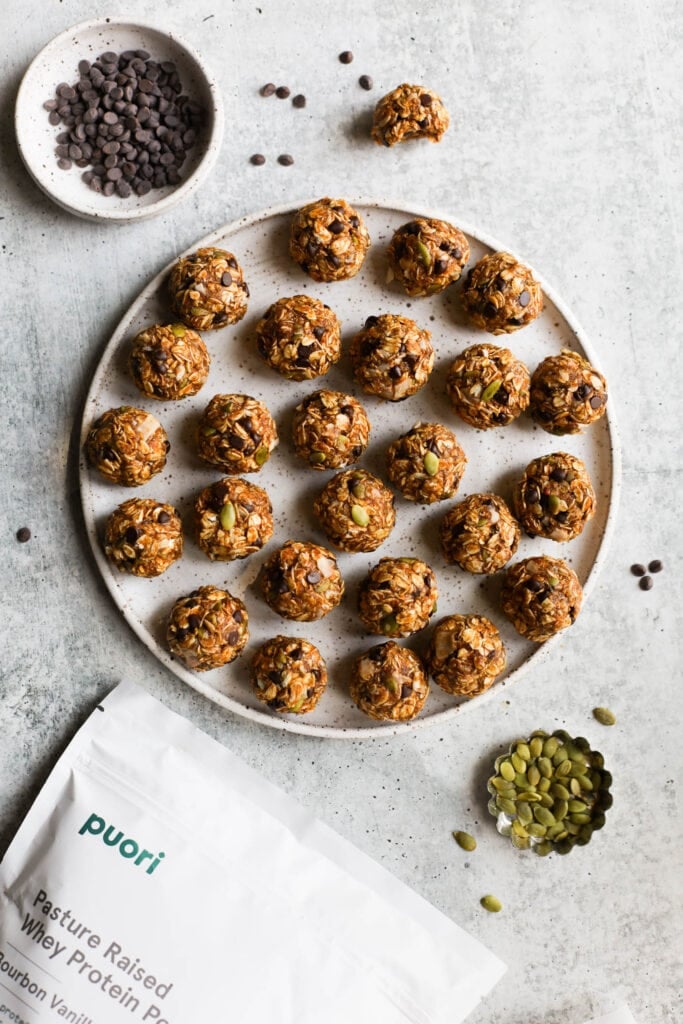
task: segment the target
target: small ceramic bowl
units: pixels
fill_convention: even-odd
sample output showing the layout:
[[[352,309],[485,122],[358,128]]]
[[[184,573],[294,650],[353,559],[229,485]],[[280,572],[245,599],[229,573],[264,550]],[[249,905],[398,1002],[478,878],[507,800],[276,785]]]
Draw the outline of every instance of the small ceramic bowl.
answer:
[[[612,776],[604,767],[604,758],[600,752],[592,750],[584,737],[571,737],[563,730],[557,730],[550,735],[538,729],[527,739],[516,740],[494,763],[495,774],[488,780],[487,788],[491,797],[487,809],[495,817],[498,832],[509,839],[515,848],[532,851],[541,856],[554,852],[567,855],[575,845],[583,846],[589,842],[594,832],[604,827],[606,811],[612,806],[611,784]]]
[[[106,19],[82,23],[57,36],[40,51],[25,73],[18,92],[15,110],[15,128],[19,151],[27,169],[38,186],[63,209],[86,219],[105,222],[128,222],[151,217],[164,212],[196,190],[212,168],[221,146],[224,120],[222,99],[214,81],[199,55],[173,32],[122,20]],[[78,62],[85,59],[91,62],[105,51],[121,52],[138,49],[147,50],[155,61],[172,61],[178,70],[183,92],[203,108],[203,123],[196,142],[187,152],[179,183],[152,190],[144,196],[108,196],[92,191],[82,179],[83,168],[59,169],[55,155],[56,137],[65,126],[50,124],[43,103],[54,98],[57,85],[62,82],[73,84],[79,79]]]

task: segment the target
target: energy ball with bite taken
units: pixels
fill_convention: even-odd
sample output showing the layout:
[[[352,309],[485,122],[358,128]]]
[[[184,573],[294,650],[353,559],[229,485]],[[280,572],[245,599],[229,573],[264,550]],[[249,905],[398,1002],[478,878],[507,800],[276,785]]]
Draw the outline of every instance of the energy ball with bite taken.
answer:
[[[458,280],[469,257],[469,244],[464,234],[456,227],[444,221],[426,218],[416,218],[397,229],[387,249],[387,255],[391,277],[397,281],[409,296],[416,297],[436,294]]]
[[[96,420],[86,438],[85,449],[88,460],[104,477],[116,484],[132,487],[142,485],[164,468],[170,445],[165,430],[155,417],[142,409],[129,406],[122,406],[107,411]]]
[[[202,460],[234,475],[257,472],[261,469],[278,443],[277,429],[272,416],[264,404],[250,396],[239,394],[218,394],[212,398],[202,415],[198,426],[197,439],[197,452]]]
[[[392,483],[407,500],[429,504],[452,497],[457,490],[466,466],[467,458],[454,434],[443,425],[432,423],[418,423],[390,445],[387,454],[387,473]]]
[[[413,395],[425,385],[433,369],[434,353],[430,338],[430,332],[421,328],[409,318],[392,314],[368,317],[362,330],[351,339],[350,354],[355,380],[365,392],[390,401],[400,401]]]
[[[255,654],[250,665],[250,679],[257,697],[272,710],[285,714],[306,714],[315,708],[327,685],[327,669],[319,650],[310,642],[304,639],[278,635],[264,643]]]
[[[607,385],[604,377],[580,354],[565,348],[559,355],[549,356],[541,362],[532,375],[530,411],[534,421],[550,434],[559,435],[579,433],[581,429],[600,419],[605,414],[607,398]]]
[[[340,472],[330,479],[314,502],[313,511],[328,539],[340,550],[348,552],[369,552],[375,550],[389,535],[395,524],[394,494],[376,477],[364,469],[353,469]]]
[[[375,107],[371,136],[377,144],[389,147],[407,140],[417,138],[425,138],[438,143],[449,126],[449,114],[437,93],[420,85],[414,85],[403,83],[379,100]]]
[[[393,637],[406,637],[424,628],[435,610],[438,596],[437,582],[433,570],[424,562],[416,558],[384,558],[370,570],[360,586],[358,601],[359,616],[369,633]]]
[[[183,661],[188,668],[195,671],[206,671],[223,666],[233,661],[242,651],[248,640],[248,613],[243,602],[226,591],[210,585],[199,588],[186,597],[177,600],[171,612],[167,629],[167,642],[171,654]]]
[[[557,541],[568,541],[578,536],[595,511],[595,493],[585,464],[578,458],[562,451],[534,459],[527,467],[522,477],[513,490],[513,505],[516,516],[524,530],[531,536],[539,536]]]
[[[458,356],[449,369],[446,385],[448,396],[456,412],[465,422],[478,429],[487,429],[508,425],[521,415],[529,405],[530,376],[527,367],[508,350],[489,343],[470,346]]]
[[[323,376],[341,356],[341,337],[339,320],[331,309],[319,300],[306,295],[299,295],[280,299],[271,305],[256,327],[256,343],[259,354],[270,367],[287,379],[299,381]]]
[[[249,290],[244,278],[242,268],[232,253],[219,248],[207,247],[178,260],[171,272],[169,284],[171,304],[174,313],[188,326],[196,330],[212,330],[239,322],[246,313]]]
[[[360,710],[374,720],[407,721],[414,718],[422,709],[429,693],[429,685],[422,663],[417,655],[411,650],[391,641],[374,647],[356,659],[351,671],[350,695]]]
[[[177,400],[196,394],[206,381],[210,366],[210,357],[205,344],[201,337],[193,330],[180,323],[166,325],[154,325],[143,330],[134,338],[130,352],[128,364],[134,383],[145,396],[161,400]]]
[[[447,692],[457,696],[474,697],[486,691],[505,667],[506,657],[504,646],[497,628],[488,618],[480,615],[450,615],[439,622],[433,632],[425,658],[427,669],[436,683]]]
[[[183,553],[183,535],[181,521],[175,509],[170,505],[147,498],[131,498],[119,505],[111,514],[106,525],[104,539],[105,554],[118,570],[140,577],[151,578],[163,574]]]
[[[369,444],[370,423],[363,406],[353,396],[340,392],[322,389],[306,397],[295,409],[292,426],[292,440],[296,454],[312,468],[319,470],[340,469],[351,465],[359,459]]]
[[[540,285],[535,279],[530,269],[507,252],[496,252],[483,257],[468,273],[463,295],[464,306],[472,321],[476,326],[496,335],[513,332],[530,323],[541,313],[543,306],[543,297]]]
[[[513,517],[505,501],[497,495],[488,493],[470,495],[451,509],[441,522],[440,536],[446,562],[458,564],[465,571],[477,574],[489,574],[497,572],[509,561],[517,549],[521,533],[519,525]]]
[[[344,593],[344,583],[334,555],[327,549],[314,543],[289,541],[270,556],[261,569],[260,584],[265,601],[275,612],[285,618],[300,621],[312,621],[324,617],[338,605]]]
[[[290,233],[289,251],[294,261],[316,282],[329,282],[347,279],[356,275],[364,260],[370,241],[369,234],[361,217],[355,209],[342,199],[333,199],[325,197],[301,208],[294,217]]]
[[[583,593],[577,574],[562,560],[540,555],[518,562],[506,571],[501,594],[502,610],[520,634],[533,642],[542,643],[558,632],[572,625],[580,612]]]
[[[228,477],[205,488],[197,497],[194,507],[194,532],[199,547],[213,561],[228,561],[244,558],[262,549],[273,534],[273,522],[271,501],[264,489],[243,479]]]

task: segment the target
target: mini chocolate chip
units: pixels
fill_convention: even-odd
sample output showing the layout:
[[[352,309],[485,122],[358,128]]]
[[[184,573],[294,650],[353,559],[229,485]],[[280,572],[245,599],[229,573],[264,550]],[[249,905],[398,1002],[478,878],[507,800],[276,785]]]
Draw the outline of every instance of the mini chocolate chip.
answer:
[[[409,222],[402,227],[402,232],[409,235],[414,236],[418,235],[420,231],[420,226],[417,222],[413,221]]]
[[[341,63],[347,65],[353,61],[354,57],[352,52],[347,50],[340,53],[338,58]]]
[[[317,325],[319,326],[314,327],[312,332],[314,336],[315,336],[317,340],[321,340],[324,336],[325,332],[325,327],[321,325]]]
[[[259,153],[255,153],[250,158],[250,163],[256,166],[260,166],[264,165],[266,161],[266,157]]]
[[[487,302],[483,308],[483,315],[490,318],[496,316],[497,312],[497,308],[493,303]]]
[[[320,582],[321,578],[321,573],[317,570],[310,570],[306,575],[305,579],[309,584],[314,585]]]
[[[369,91],[373,88],[373,79],[368,75],[363,74],[359,78],[359,84],[364,90]]]
[[[334,219],[328,226],[328,230],[333,234],[341,234],[344,230],[344,224],[338,219]]]
[[[289,154],[280,154],[277,159],[278,163],[284,166],[291,166],[294,162],[293,157]]]
[[[133,526],[129,526],[126,530],[124,536],[127,543],[131,545],[135,544],[135,543],[141,534],[141,531],[137,527]]]
[[[221,275],[221,282],[223,286],[227,287],[231,285],[233,280],[232,276],[227,270]]]
[[[230,433],[227,437],[227,442],[230,447],[235,450],[240,451],[246,447],[247,443],[246,439],[235,433]]]
[[[520,306],[525,307],[529,304],[531,298],[530,293],[526,290],[521,292],[518,298],[518,302]]]
[[[293,97],[292,101],[292,105],[296,108],[300,109],[306,107],[306,98],[304,94],[298,94]]]
[[[399,366],[391,366],[388,371],[388,377],[393,380],[398,380],[402,376],[402,372]]]
[[[277,98],[284,99],[288,98],[290,95],[290,89],[286,86],[279,86],[275,91]]]
[[[448,262],[437,258],[433,265],[433,270],[434,274],[438,275],[443,273],[447,268]]]
[[[644,576],[646,572],[646,569],[644,565],[638,563],[631,565],[630,570],[632,574],[638,577]]]
[[[501,386],[493,397],[493,401],[501,405],[507,405],[509,402],[509,393],[505,386]]]
[[[190,629],[194,631],[198,629],[201,624],[201,620],[199,615],[192,613],[188,618],[188,625]]]
[[[567,471],[560,467],[555,467],[550,474],[550,478],[555,481],[560,482],[566,480],[567,476]]]
[[[365,325],[365,329],[371,327],[378,323],[378,317],[373,315],[366,317]]]
[[[226,311],[222,310],[214,314],[213,319],[213,324],[218,325],[227,322],[228,317]]]
[[[543,585],[538,579],[532,578],[524,583],[525,588],[532,592],[537,594],[544,590]]]
[[[244,617],[242,611],[238,608],[233,611],[232,616],[234,621],[238,623],[243,623]]]
[[[564,524],[567,522],[569,513],[566,511],[561,511],[555,514],[555,518],[558,523]]]
[[[455,259],[460,260],[462,257],[462,251],[458,248],[456,247],[451,250],[451,254],[453,255]]]
[[[594,394],[590,399],[589,404],[593,409],[597,409],[601,407],[603,403],[602,397],[598,394]]]
[[[403,684],[401,690],[401,699],[405,699],[411,694],[413,693],[413,687],[407,684]]]
[[[233,269],[238,269],[238,265],[237,261],[234,256],[231,255],[228,259],[227,261],[229,266]]]
[[[274,83],[269,82],[262,86],[260,90],[260,95],[266,97],[273,95],[276,91],[276,87]]]
[[[427,93],[420,94],[420,101],[421,105],[427,107],[431,106],[433,99],[431,95]]]
[[[661,560],[651,560],[648,565],[648,570],[652,573],[657,573],[661,572],[663,568],[663,564]]]
[[[648,590],[652,589],[653,585],[653,579],[648,575],[644,575],[639,581],[639,585],[640,589],[644,590]]]
[[[25,543],[29,541],[31,537],[31,530],[27,527],[23,527],[18,529],[16,533],[16,539],[21,543]]]

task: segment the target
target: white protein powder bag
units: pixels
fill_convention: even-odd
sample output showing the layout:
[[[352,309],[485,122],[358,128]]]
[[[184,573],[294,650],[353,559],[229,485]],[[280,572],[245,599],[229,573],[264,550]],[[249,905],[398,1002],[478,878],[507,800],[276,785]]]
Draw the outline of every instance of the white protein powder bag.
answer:
[[[236,1024],[392,1024],[440,1022],[459,1024],[501,976],[505,966],[476,940],[218,744],[135,686],[121,683],[92,714],[54,768],[0,865],[0,1024],[33,1022],[187,1024],[214,1021]]]

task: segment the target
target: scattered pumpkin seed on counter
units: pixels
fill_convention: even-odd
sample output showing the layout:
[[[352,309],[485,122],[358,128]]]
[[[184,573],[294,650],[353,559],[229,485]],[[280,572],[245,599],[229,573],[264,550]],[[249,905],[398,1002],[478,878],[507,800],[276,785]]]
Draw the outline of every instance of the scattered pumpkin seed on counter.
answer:
[[[512,743],[507,753],[497,758],[494,765],[495,773],[488,781],[487,788],[491,796],[488,806],[489,811],[495,818],[498,831],[510,839],[514,847],[544,856],[553,851],[562,854],[569,853],[575,845],[586,845],[594,833],[605,825],[605,813],[612,805],[611,785],[613,776],[604,769],[604,757],[592,749],[584,737],[571,738],[564,730],[557,730],[551,735],[537,729],[528,740],[521,739]]]
[[[593,716],[602,726],[612,726],[616,724],[616,716],[611,710],[605,707],[597,707],[593,709]]]
[[[481,906],[490,913],[499,913],[502,909],[502,903],[498,898],[491,894],[488,894],[481,897],[480,902]]]
[[[451,834],[460,848],[467,852],[471,852],[475,850],[477,846],[476,839],[471,834],[464,831],[455,831]]]

